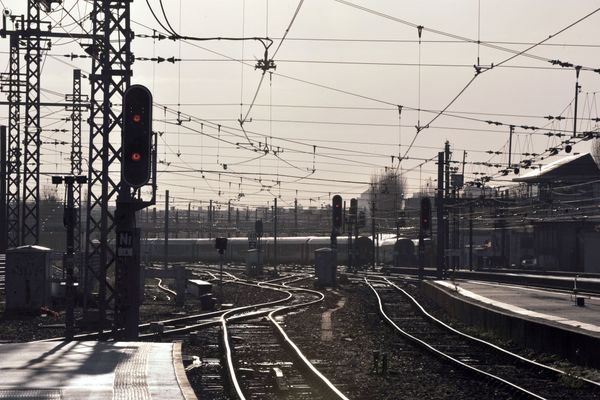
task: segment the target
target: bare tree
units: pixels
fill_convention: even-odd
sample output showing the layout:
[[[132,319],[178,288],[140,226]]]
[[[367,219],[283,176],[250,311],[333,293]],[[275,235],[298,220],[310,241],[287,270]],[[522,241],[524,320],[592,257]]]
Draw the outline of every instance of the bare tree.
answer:
[[[402,208],[403,201],[406,191],[406,179],[395,169],[386,169],[380,174],[376,174],[371,177],[371,183],[370,200],[375,202],[376,214],[378,220],[381,227],[386,228],[391,228],[395,227],[396,221]]]

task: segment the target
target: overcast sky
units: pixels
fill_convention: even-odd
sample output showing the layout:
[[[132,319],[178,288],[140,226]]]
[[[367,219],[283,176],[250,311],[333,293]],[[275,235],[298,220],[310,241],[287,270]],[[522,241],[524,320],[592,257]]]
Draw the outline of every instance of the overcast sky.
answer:
[[[558,32],[599,8],[600,1],[516,0],[361,1],[305,0],[299,7],[299,0],[162,0],[171,26],[181,35],[201,37],[270,37],[274,43],[268,51],[276,66],[266,74],[251,108],[263,72],[254,65],[264,57],[264,46],[258,41],[174,41],[137,37],[131,46],[136,57],[173,57],[183,60],[173,64],[136,60],[132,82],[148,86],[154,93],[154,130],[159,131],[159,191],[168,190],[177,203],[204,207],[209,199],[242,207],[272,204],[276,196],[281,206],[292,206],[295,197],[303,206],[327,204],[336,192],[349,199],[368,189],[370,177],[392,167],[405,174],[409,193],[418,192],[436,172],[435,158],[447,139],[452,146],[452,160],[461,161],[466,150],[465,181],[492,175],[491,185],[506,185],[514,175],[500,176],[497,171],[507,167],[509,125],[515,125],[512,164],[556,146],[572,135],[576,69],[550,64],[550,59],[582,66],[579,78],[578,131],[598,130],[598,107],[596,97],[600,87],[600,74],[591,70],[600,68],[600,12],[594,14],[524,54],[505,60]],[[43,100],[60,100],[72,87],[71,70],[76,67],[90,72],[91,60],[72,60],[62,55],[83,53],[78,43],[70,39],[55,40],[45,60],[42,77]],[[92,3],[68,0],[45,18],[61,25],[55,31],[82,31],[74,21],[86,18]],[[43,109],[44,140],[70,140],[70,133],[51,132],[52,129],[71,129],[64,110]],[[152,17],[145,0],[136,0],[132,5],[132,27],[137,35],[164,31]],[[42,173],[68,172],[69,146],[44,145]],[[14,15],[25,12],[25,1],[1,1]],[[8,67],[8,39],[3,39],[2,55],[5,72]],[[149,0],[157,16],[166,26],[158,0]],[[590,141],[575,144],[573,152],[589,152]],[[537,156],[533,165],[545,164],[554,158]],[[483,72],[473,79],[478,58]],[[298,9],[286,40],[280,41]],[[424,127],[435,118],[429,126],[422,129],[409,149],[419,125]],[[238,120],[246,115],[245,136]],[[437,114],[461,93],[444,114]],[[564,137],[546,136],[547,132],[568,134]],[[498,164],[501,168],[478,165],[483,162]],[[177,111],[182,112],[181,125],[177,124]],[[89,93],[89,83],[84,82],[83,93]],[[83,28],[90,29],[89,20],[83,20]],[[86,143],[90,128],[84,125]],[[3,106],[2,115],[6,122],[7,110]],[[417,25],[422,27],[420,44]],[[566,118],[551,120],[547,116]]]

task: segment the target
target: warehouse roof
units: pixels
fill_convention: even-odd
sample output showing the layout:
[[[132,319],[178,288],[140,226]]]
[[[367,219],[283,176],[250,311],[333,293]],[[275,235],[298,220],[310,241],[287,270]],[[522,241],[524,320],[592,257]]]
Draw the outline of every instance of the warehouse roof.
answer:
[[[523,182],[532,184],[539,183],[560,183],[583,182],[596,179],[600,179],[600,170],[589,152],[577,155],[567,156],[535,169],[522,176],[511,179],[515,182]]]

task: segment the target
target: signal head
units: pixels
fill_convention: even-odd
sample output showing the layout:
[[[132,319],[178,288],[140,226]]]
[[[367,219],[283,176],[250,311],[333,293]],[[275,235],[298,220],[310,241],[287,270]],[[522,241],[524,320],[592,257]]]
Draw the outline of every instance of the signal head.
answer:
[[[134,188],[138,188],[148,183],[151,174],[152,144],[152,95],[146,87],[139,85],[132,85],[125,92],[123,99],[123,119],[122,142],[122,178],[124,183]]]

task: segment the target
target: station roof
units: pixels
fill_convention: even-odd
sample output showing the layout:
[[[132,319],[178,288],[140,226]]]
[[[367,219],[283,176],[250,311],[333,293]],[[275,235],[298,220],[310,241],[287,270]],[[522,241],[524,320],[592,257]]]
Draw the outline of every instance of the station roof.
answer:
[[[578,155],[567,156],[531,171],[524,175],[511,179],[515,182],[521,182],[533,184],[540,183],[570,183],[590,181],[596,179],[600,179],[600,170],[589,152]]]

